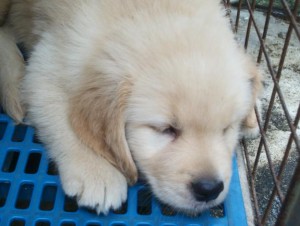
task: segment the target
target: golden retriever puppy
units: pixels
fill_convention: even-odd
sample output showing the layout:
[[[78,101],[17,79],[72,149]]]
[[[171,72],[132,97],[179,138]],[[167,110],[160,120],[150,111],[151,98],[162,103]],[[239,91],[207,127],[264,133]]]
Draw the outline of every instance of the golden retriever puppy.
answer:
[[[176,209],[195,214],[223,201],[228,190],[231,176],[231,163],[234,149],[242,129],[254,134],[257,127],[253,109],[260,84],[260,77],[255,66],[236,45],[228,23],[218,0],[73,0],[13,0],[7,10],[8,14],[0,32],[0,47],[7,50],[0,53],[1,71],[1,96],[2,105],[17,122],[21,122],[26,111],[26,122],[36,127],[39,136],[48,149],[49,155],[57,164],[63,188],[67,195],[76,196],[79,205],[94,208],[99,213],[105,213],[120,206],[127,198],[127,184],[135,184],[139,172],[144,175],[158,199]],[[25,68],[16,46],[17,41],[22,43],[31,56]]]

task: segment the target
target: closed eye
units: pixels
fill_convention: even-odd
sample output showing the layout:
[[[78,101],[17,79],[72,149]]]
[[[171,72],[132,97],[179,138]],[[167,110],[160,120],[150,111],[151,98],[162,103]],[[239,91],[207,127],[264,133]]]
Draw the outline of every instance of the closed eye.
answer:
[[[228,126],[223,129],[223,134],[226,134],[229,130],[233,128],[233,126],[231,125]]]
[[[179,129],[176,128],[170,125],[164,126],[156,126],[150,125],[149,127],[159,133],[173,137],[174,139],[177,138],[180,133]]]
[[[161,132],[164,134],[166,134],[172,136],[176,138],[178,136],[179,132],[180,131],[171,126],[170,126],[166,128]]]

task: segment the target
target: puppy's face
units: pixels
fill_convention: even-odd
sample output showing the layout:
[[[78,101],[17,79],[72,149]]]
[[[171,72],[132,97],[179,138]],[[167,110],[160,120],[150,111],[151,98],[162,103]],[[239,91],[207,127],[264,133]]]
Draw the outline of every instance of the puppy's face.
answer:
[[[188,59],[186,56],[178,56],[171,59],[163,60],[158,63],[155,68],[147,70],[148,75],[142,76],[134,83],[126,112],[126,138],[135,161],[140,171],[144,174],[154,193],[161,201],[177,209],[194,214],[219,203],[223,201],[228,190],[231,176],[231,164],[234,148],[237,142],[241,123],[249,109],[251,98],[251,85],[242,68],[222,63],[217,66],[213,62],[199,56]]]
[[[161,201],[175,208],[192,214],[196,214],[223,201],[228,190],[231,176],[231,163],[234,149],[237,142],[241,125],[254,103],[256,79],[254,66],[249,66],[246,57],[237,48],[230,33],[224,28],[228,25],[222,23],[223,17],[218,19],[213,23],[215,16],[209,20],[211,24],[219,24],[214,29],[210,27],[203,32],[199,28],[207,25],[182,21],[171,27],[168,19],[164,25],[152,24],[153,20],[148,21],[151,29],[146,29],[144,18],[139,26],[143,27],[136,37],[136,26],[132,26],[132,32],[122,28],[123,33],[108,41],[95,58],[91,66],[93,73],[87,72],[90,76],[85,79],[80,90],[73,99],[74,107],[71,111],[71,123],[79,138],[97,153],[104,157],[113,165],[133,184],[137,178],[137,168],[144,174],[154,193]]]

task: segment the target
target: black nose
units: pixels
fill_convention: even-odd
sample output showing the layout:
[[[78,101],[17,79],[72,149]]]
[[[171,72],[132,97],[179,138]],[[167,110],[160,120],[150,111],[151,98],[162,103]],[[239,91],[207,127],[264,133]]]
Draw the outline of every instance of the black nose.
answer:
[[[195,197],[197,201],[208,202],[217,198],[219,194],[223,191],[224,187],[224,185],[222,181],[211,180],[207,179],[199,179],[197,180],[192,182],[191,185],[194,196]]]

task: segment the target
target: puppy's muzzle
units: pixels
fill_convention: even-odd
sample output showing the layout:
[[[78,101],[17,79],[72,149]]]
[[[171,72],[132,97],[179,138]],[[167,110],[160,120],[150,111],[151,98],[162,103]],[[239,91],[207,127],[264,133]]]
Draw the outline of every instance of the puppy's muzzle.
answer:
[[[193,194],[196,200],[202,202],[208,202],[216,199],[223,190],[224,189],[224,185],[222,181],[219,181],[211,179],[197,179],[191,183],[191,186]]]

